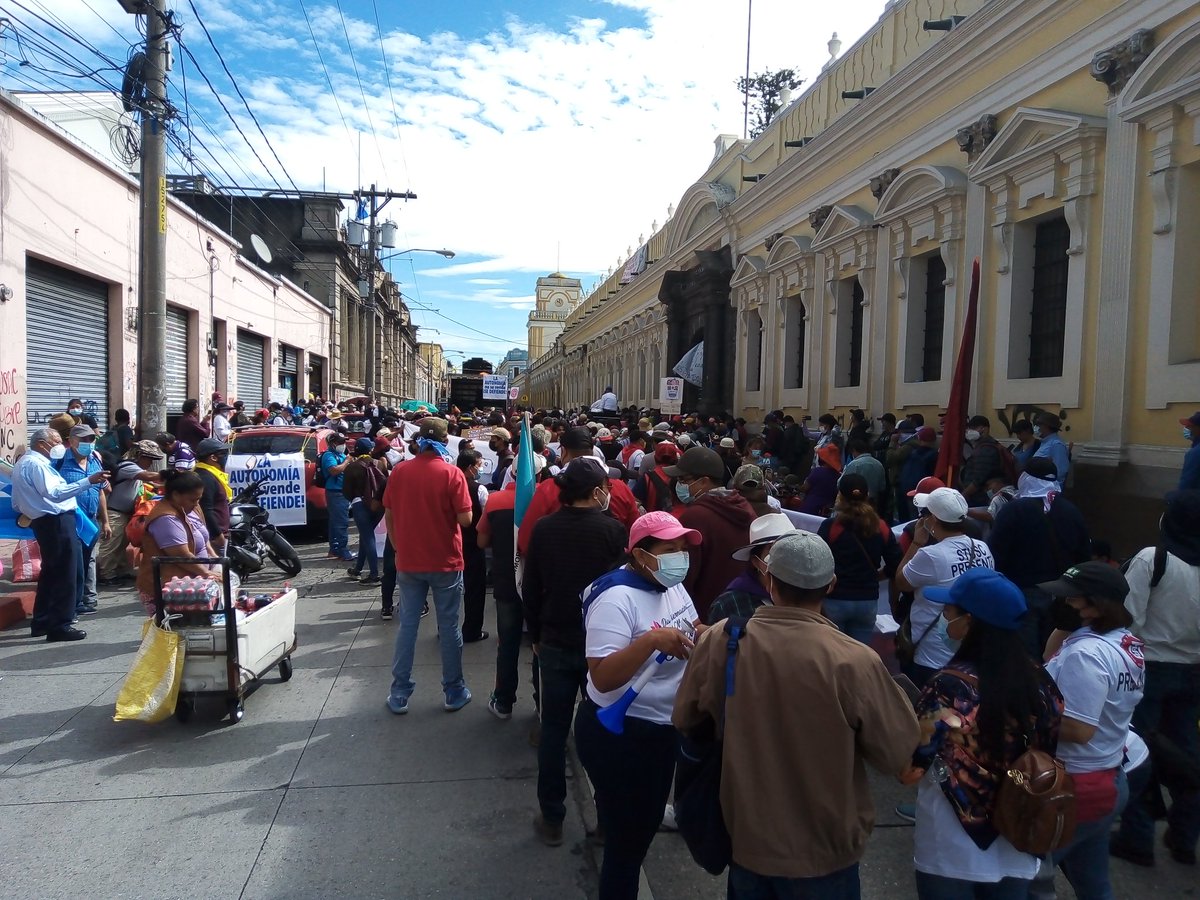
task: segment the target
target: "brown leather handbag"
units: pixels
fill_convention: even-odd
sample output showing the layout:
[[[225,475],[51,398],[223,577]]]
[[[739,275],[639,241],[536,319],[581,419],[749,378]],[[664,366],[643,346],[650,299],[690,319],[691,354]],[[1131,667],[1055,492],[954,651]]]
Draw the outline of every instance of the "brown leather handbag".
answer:
[[[1019,851],[1041,856],[1066,846],[1073,837],[1076,827],[1076,800],[1073,780],[1060,760],[1043,751],[1031,749],[1021,754],[1002,776],[991,820],[994,828]]]

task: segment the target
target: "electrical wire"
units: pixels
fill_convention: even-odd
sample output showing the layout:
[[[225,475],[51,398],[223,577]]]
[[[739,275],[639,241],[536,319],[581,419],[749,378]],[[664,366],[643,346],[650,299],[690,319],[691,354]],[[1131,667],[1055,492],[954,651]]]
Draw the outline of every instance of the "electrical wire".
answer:
[[[374,13],[384,73],[393,115],[393,125],[396,133],[397,145],[405,175],[406,183],[411,184],[400,126],[400,119],[390,77],[390,68],[384,43],[383,32],[378,7],[376,0],[372,0],[372,6]]]
[[[348,29],[340,0],[335,0],[336,5],[346,40],[350,60],[364,105],[364,110],[371,133],[384,174],[386,180],[390,180],[388,173],[387,166],[373,121],[364,88],[355,57],[354,49],[349,34]]]
[[[294,190],[299,191],[297,184],[290,175],[252,109],[214,41],[193,0],[188,0],[189,5],[209,44],[230,81],[247,112],[282,171],[284,175]],[[184,46],[181,39],[177,36],[181,47]],[[188,55],[192,56],[189,49]]]
[[[353,136],[343,111],[335,88],[315,34],[309,14],[303,0],[299,0],[301,10],[304,16],[315,50],[340,118],[346,131],[349,142],[353,144]]]

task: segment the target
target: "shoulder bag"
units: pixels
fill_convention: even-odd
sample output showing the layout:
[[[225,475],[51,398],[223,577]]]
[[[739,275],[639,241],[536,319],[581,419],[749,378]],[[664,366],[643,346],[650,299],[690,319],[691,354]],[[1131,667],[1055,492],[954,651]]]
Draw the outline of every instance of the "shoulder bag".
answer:
[[[732,858],[731,839],[724,821],[720,803],[720,795],[725,709],[723,705],[719,730],[712,740],[700,741],[681,736],[674,783],[674,807],[676,822],[694,860],[712,875],[718,875],[728,867]],[[740,639],[744,636],[747,620],[744,616],[725,619],[724,630],[726,637],[725,704],[734,693],[736,656]]]

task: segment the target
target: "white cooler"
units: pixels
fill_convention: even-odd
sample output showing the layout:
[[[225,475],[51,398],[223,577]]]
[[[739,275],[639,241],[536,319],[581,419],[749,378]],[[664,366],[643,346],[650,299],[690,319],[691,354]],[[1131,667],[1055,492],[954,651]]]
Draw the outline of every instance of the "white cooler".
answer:
[[[266,606],[247,615],[238,625],[236,658],[243,684],[261,676],[291,652],[294,646],[297,592],[292,588]],[[226,652],[227,631],[224,624],[205,627],[187,627],[178,629],[186,644],[181,693],[232,691],[239,687],[227,683]]]

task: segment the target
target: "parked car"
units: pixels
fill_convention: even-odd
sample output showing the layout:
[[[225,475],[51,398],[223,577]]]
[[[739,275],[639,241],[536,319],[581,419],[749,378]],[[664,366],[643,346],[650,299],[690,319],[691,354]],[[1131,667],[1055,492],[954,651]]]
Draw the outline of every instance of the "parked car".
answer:
[[[231,454],[252,455],[303,453],[305,461],[305,493],[310,522],[324,518],[326,514],[325,490],[315,486],[314,481],[318,459],[327,448],[327,437],[334,432],[327,427],[289,426],[250,426],[235,430],[231,438]]]

